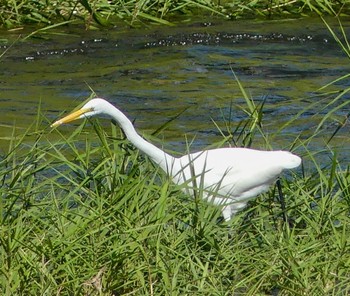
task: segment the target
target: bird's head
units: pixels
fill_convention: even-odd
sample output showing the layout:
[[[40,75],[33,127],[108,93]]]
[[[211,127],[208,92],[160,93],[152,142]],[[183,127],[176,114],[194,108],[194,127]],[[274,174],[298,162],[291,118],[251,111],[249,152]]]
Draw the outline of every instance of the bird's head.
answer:
[[[51,123],[51,127],[55,127],[60,125],[66,123],[82,118],[86,118],[98,115],[102,113],[105,113],[111,105],[106,101],[103,99],[99,98],[95,98],[86,103],[83,107],[56,121],[52,124]]]

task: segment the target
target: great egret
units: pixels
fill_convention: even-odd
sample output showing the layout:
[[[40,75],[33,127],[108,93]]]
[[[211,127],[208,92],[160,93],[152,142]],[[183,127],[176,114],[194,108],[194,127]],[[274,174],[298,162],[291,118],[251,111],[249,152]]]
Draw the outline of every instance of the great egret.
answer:
[[[224,219],[228,221],[240,210],[245,207],[248,200],[266,191],[284,169],[290,169],[298,167],[301,163],[301,158],[287,151],[262,151],[245,148],[221,148],[202,151],[185,155],[178,158],[170,155],[144,139],[137,133],[131,122],[121,111],[105,100],[100,98],[95,98],[86,103],[82,108],[55,122],[50,126],[54,127],[81,118],[102,115],[106,115],[117,121],[131,143],[148,156],[168,174],[176,184],[183,184],[183,190],[189,194],[194,195],[195,190],[200,190],[204,199],[221,206]]]

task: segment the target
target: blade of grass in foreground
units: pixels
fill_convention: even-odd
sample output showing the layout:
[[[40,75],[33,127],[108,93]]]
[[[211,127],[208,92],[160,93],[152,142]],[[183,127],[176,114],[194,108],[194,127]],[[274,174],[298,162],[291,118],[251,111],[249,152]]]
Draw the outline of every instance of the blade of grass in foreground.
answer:
[[[72,23],[75,21],[73,20],[70,20],[66,21],[59,23],[47,26],[43,28],[41,28],[32,32],[23,38],[22,39],[24,42],[27,39],[32,37],[40,33],[50,33],[52,32],[48,32],[52,29]]]

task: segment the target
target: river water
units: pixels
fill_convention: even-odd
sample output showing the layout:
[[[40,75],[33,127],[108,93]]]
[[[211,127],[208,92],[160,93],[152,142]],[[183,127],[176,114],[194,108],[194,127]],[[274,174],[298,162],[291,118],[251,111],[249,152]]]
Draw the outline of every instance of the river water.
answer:
[[[322,150],[339,124],[349,114],[348,95],[344,95],[329,106],[336,94],[320,95],[327,91],[339,92],[349,87],[349,79],[344,79],[323,91],[318,91],[322,86],[350,72],[349,59],[331,36],[321,19],[262,21],[241,21],[231,22],[212,19],[206,21],[184,22],[175,27],[153,26],[143,29],[134,29],[121,25],[109,30],[89,31],[77,26],[64,27],[21,41],[19,40],[31,31],[0,32],[0,52],[4,53],[1,58],[0,84],[1,90],[0,103],[2,114],[0,120],[1,150],[9,143],[14,125],[19,133],[35,122],[39,103],[48,123],[56,119],[60,113],[70,111],[89,96],[92,88],[99,96],[106,98],[125,112],[141,132],[150,133],[165,123],[168,119],[186,109],[179,118],[175,119],[161,135],[166,147],[181,152],[186,151],[186,141],[193,142],[193,150],[203,148],[222,138],[217,126],[225,130],[225,126],[229,121],[232,128],[247,116],[242,110],[246,105],[233,73],[237,75],[247,94],[258,104],[265,100],[263,114],[264,132],[272,134],[301,111],[308,109],[273,139],[272,149],[289,148],[294,139],[311,136],[322,119],[333,109],[342,104],[324,124],[322,132],[312,141],[311,149]],[[331,147],[337,150],[343,159],[349,160],[349,124],[345,123],[330,143]],[[65,132],[71,132],[75,126],[62,127]],[[343,22],[344,30],[349,33],[349,22]],[[252,145],[259,149],[262,144],[258,141]],[[335,30],[339,26],[335,22],[330,24]]]

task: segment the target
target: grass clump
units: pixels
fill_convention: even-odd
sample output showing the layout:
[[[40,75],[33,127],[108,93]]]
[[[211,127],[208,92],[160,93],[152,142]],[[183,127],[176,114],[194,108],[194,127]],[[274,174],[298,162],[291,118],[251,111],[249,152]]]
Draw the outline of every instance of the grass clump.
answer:
[[[82,124],[75,129],[70,126],[68,136],[58,130],[51,134],[39,127],[49,125],[38,118],[37,125],[21,137],[15,137],[6,153],[2,153],[0,168],[1,192],[0,211],[0,289],[4,295],[237,295],[343,295],[349,294],[350,258],[350,171],[348,166],[339,162],[335,153],[329,162],[321,166],[315,157],[315,153],[307,149],[307,140],[296,139],[293,145],[303,154],[304,162],[310,169],[297,171],[281,179],[286,197],[288,215],[292,220],[291,226],[283,222],[280,209],[275,198],[278,192],[274,189],[251,202],[250,206],[228,223],[218,222],[221,210],[199,199],[188,198],[162,172],[130,145],[115,125],[105,130],[95,121]],[[239,124],[238,129],[224,140],[250,146],[255,135],[263,132],[263,105],[256,107],[253,101],[247,101],[249,119]]]
[[[98,1],[84,0],[74,1],[68,0],[60,1],[56,0],[48,1],[40,0],[36,1],[22,0],[2,0],[0,7],[0,24],[5,27],[11,28],[30,23],[39,23],[47,26],[59,23],[66,24],[67,21],[83,20],[88,27],[95,24],[105,26],[109,26],[118,23],[121,19],[132,25],[140,24],[140,22],[154,22],[160,24],[170,25],[172,21],[184,15],[191,17],[196,15],[201,16],[205,13],[227,19],[266,17],[270,17],[275,16],[280,17],[301,16],[309,14],[328,15],[348,15],[349,11],[347,0],[334,1],[324,0],[311,1],[301,0],[293,1],[267,0],[261,1],[243,0],[228,1],[206,0],[182,0],[178,1],[172,0],[153,1],[143,0],[119,1],[112,1],[96,0]]]

